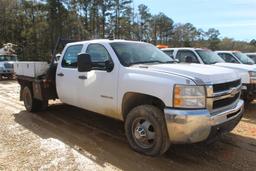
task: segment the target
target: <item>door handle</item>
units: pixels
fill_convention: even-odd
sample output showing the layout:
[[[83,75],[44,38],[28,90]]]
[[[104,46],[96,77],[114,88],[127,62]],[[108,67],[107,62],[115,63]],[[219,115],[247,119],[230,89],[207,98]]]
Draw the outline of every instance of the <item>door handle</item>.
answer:
[[[77,78],[84,80],[87,79],[87,76],[82,75]]]
[[[63,77],[65,75],[62,73],[58,73],[57,76]]]

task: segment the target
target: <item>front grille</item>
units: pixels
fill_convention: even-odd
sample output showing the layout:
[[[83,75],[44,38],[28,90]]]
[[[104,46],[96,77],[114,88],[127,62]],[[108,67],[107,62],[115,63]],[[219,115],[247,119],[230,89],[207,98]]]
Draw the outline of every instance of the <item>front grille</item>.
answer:
[[[213,109],[217,109],[223,107],[228,106],[234,103],[239,97],[240,93],[238,93],[233,97],[227,98],[219,100],[213,102]]]
[[[224,83],[219,84],[215,84],[207,88],[207,92],[208,96],[207,101],[208,109],[211,111],[212,115],[216,114],[217,111],[221,111],[227,108],[225,107],[229,107],[228,108],[233,104],[240,98],[240,94],[241,80],[235,80],[235,81]]]
[[[12,69],[13,68],[13,64],[8,63],[4,63],[4,67],[8,69]]]
[[[219,92],[226,91],[232,88],[237,87],[241,84],[241,80],[237,80],[235,81],[230,82],[219,84],[217,84],[213,85],[213,91],[214,93]]]

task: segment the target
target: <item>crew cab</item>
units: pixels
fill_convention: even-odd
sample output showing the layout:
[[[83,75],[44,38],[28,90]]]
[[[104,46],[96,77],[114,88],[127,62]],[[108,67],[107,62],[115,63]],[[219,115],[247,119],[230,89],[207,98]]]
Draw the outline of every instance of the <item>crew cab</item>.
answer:
[[[151,44],[140,42],[120,40],[92,40],[86,41],[70,43],[65,46],[58,63],[53,63],[47,68],[44,63],[32,65],[31,62],[22,67],[27,62],[17,62],[15,68],[18,82],[21,86],[20,95],[28,112],[35,112],[47,107],[48,100],[59,98],[62,102],[120,120],[124,121],[125,133],[131,148],[138,152],[152,156],[160,155],[167,151],[171,143],[194,143],[208,140],[220,134],[231,131],[239,122],[243,114],[244,101],[240,100],[241,84],[240,77],[232,70],[218,67],[195,64],[175,64],[171,58]],[[24,73],[28,65],[35,68],[34,78]]]
[[[256,98],[256,66],[254,65],[247,65],[235,63],[231,63],[225,62],[222,58],[212,51],[207,49],[197,48],[165,48],[167,49],[162,49],[162,51],[169,55],[172,58],[177,60],[182,63],[196,63],[200,64],[211,65],[232,69],[238,73],[241,78],[243,86],[242,87],[242,94],[241,96],[248,104]]]
[[[225,62],[232,63],[245,64],[250,65],[254,65],[255,63],[254,61],[245,54],[239,51],[215,51],[215,53],[217,53]]]

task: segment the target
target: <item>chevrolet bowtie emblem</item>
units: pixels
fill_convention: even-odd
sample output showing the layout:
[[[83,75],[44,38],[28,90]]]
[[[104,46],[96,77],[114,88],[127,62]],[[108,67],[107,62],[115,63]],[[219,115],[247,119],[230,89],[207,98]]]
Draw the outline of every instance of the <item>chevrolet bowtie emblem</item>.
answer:
[[[237,93],[237,89],[236,88],[232,88],[231,90],[230,88],[230,94],[233,98]]]

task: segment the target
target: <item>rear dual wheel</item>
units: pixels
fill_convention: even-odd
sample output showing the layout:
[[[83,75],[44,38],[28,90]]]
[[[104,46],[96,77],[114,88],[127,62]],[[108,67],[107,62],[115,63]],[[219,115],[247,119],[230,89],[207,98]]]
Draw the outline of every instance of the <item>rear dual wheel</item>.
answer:
[[[32,89],[27,86],[25,87],[24,87],[22,91],[22,95],[24,103],[24,105],[27,111],[32,112],[36,112],[46,109],[48,106],[48,101],[46,100],[44,101],[38,100],[34,98],[33,99]]]
[[[164,116],[162,111],[154,106],[148,105],[143,105],[136,107],[130,111],[125,121],[125,128],[126,136],[131,147],[131,148],[140,153],[151,156],[156,156],[160,155],[164,153],[169,149],[170,143],[166,127]]]

